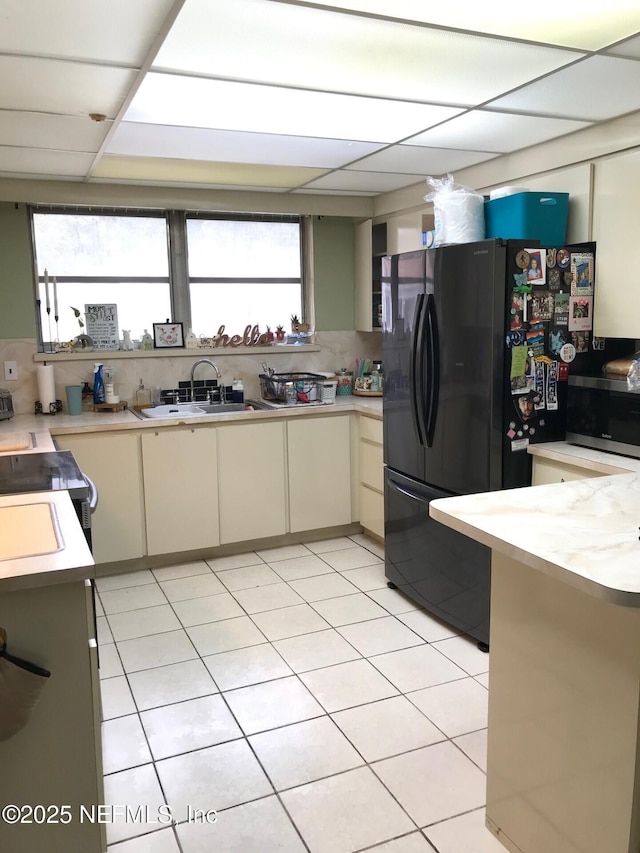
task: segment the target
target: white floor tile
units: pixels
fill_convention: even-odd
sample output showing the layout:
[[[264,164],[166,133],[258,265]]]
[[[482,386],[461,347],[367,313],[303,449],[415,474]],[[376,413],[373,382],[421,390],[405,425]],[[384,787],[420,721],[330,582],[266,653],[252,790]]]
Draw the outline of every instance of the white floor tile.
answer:
[[[309,543],[305,543],[306,547],[315,554],[322,554],[334,551],[357,547],[357,543],[356,543],[347,537],[339,537],[331,539],[321,540]]]
[[[271,641],[327,629],[331,626],[307,603],[289,607],[253,614],[252,619],[267,638]]]
[[[249,741],[277,791],[296,786],[363,765],[362,758],[329,717],[321,717],[249,737]]]
[[[390,698],[331,714],[334,720],[344,733],[368,762],[372,762],[435,743],[444,740],[445,736],[414,706],[403,695]]]
[[[440,640],[457,636],[459,633],[456,629],[440,620],[436,617],[424,610],[420,609],[398,614],[397,618],[428,642],[432,643]]]
[[[100,599],[99,594],[95,594],[95,611],[97,617],[104,616],[104,610],[101,603]]]
[[[254,552],[245,553],[216,558],[210,558],[205,561],[211,569],[215,572],[262,564],[262,559]]]
[[[103,768],[105,775],[148,763],[152,760],[144,733],[137,713],[107,721],[102,724]]]
[[[205,657],[204,662],[221,691],[225,691],[271,680],[291,675],[292,671],[271,644],[262,644]]]
[[[328,712],[332,712],[390,697],[397,694],[397,690],[367,661],[363,659],[304,673],[299,677]]]
[[[347,570],[342,572],[342,576],[348,580],[361,590],[365,592],[377,589],[382,589],[386,588],[386,580],[384,574],[384,564],[380,562],[373,565],[368,565],[358,568]]]
[[[245,615],[243,610],[230,593],[222,593],[215,595],[201,597],[173,603],[173,608],[183,626],[188,627]]]
[[[99,646],[103,646],[115,642],[105,615],[100,616],[96,614],[97,638]]]
[[[432,646],[424,645],[379,655],[370,659],[374,666],[381,672],[403,693],[465,677],[466,673],[438,652]]]
[[[330,574],[312,577],[291,582],[291,586],[305,601],[310,602],[357,593],[357,588],[351,584],[336,572]]]
[[[436,846],[439,853],[460,853],[465,850],[473,851],[473,853],[504,853],[505,848],[492,834],[485,826],[485,809],[479,809],[459,816],[425,829],[425,834]]]
[[[295,672],[302,672],[341,663],[359,658],[361,654],[351,645],[333,628],[328,630],[286,639],[274,642],[274,646]]]
[[[165,828],[139,838],[129,840],[115,846],[108,846],[108,853],[180,853],[173,828]]]
[[[137,709],[127,681],[127,678],[123,676],[116,677],[102,680],[100,688],[102,713],[102,719],[107,720],[127,715],[136,713]]]
[[[238,722],[246,734],[252,734],[323,715],[323,709],[297,677],[293,676],[235,690],[225,693],[225,698]]]
[[[211,570],[204,560],[199,560],[192,562],[183,564],[161,567],[153,570],[153,575],[157,581],[165,581],[193,576],[210,574]]]
[[[117,574],[109,576],[96,578],[96,589],[101,594],[104,592],[153,583],[155,582],[155,578],[150,570],[142,570],[135,572]]]
[[[334,569],[316,555],[310,554],[311,555],[275,562],[269,564],[282,580],[289,581],[315,576],[334,573]]]
[[[268,563],[299,557],[309,556],[310,551],[304,544],[295,544],[293,545],[285,546],[258,551],[257,554],[261,559]]]
[[[453,739],[453,741],[466,755],[486,773],[487,767],[487,729],[484,729],[466,734]]]
[[[285,806],[313,853],[349,853],[380,842],[388,840],[413,829],[414,825],[393,798],[368,768],[360,768],[284,792],[281,796]]]
[[[222,584],[212,572],[205,574],[165,581],[159,584],[170,603],[205,596],[213,595],[226,592],[225,588]]]
[[[183,853],[210,853],[214,850],[218,853],[268,853],[272,851],[280,853],[305,853],[306,849],[281,804],[275,796],[270,796],[228,809],[220,813],[215,824],[200,823],[180,824],[177,829]]]
[[[122,676],[124,671],[117,648],[114,643],[99,648],[99,673],[100,679],[106,679],[117,676]]]
[[[435,849],[426,839],[422,832],[415,832],[403,837],[369,849],[366,853],[436,853]],[[458,853],[463,853],[463,851],[458,851]],[[469,850],[464,853],[470,853]]]
[[[474,677],[477,682],[481,684],[487,689],[489,689],[489,673],[487,672],[474,676]]]
[[[384,575],[384,565],[380,559],[369,551],[361,547],[358,547],[324,553],[322,559],[335,569],[341,572],[368,566],[374,565],[382,568],[382,575]]]
[[[427,825],[484,805],[486,781],[485,775],[450,742],[443,742],[372,764],[372,769],[420,828]]]
[[[159,761],[156,766],[167,800],[177,821],[184,821],[187,817],[189,807],[193,810],[220,810],[271,794],[273,789],[246,741],[242,739]]]
[[[267,565],[262,563],[257,565],[220,571],[216,571],[216,576],[223,584],[230,591],[260,587],[270,584],[281,582],[281,578]]]
[[[338,628],[338,632],[365,657],[424,644],[424,640],[400,622],[393,616],[387,616],[382,618],[360,622]]]
[[[266,642],[264,637],[249,617],[244,616],[236,618],[190,627],[187,632],[198,652],[202,656],[208,655],[259,644]]]
[[[387,587],[385,588],[371,590],[366,594],[383,607],[390,613],[394,615],[411,611],[418,610],[419,606],[409,598],[398,591]]]
[[[179,630],[183,627],[169,604],[119,613],[111,614],[108,618],[113,638],[117,642],[169,631]]]
[[[117,646],[124,668],[127,673],[164,666],[182,661],[196,659],[197,653],[185,632],[181,630],[119,642]]]
[[[234,593],[235,598],[247,613],[253,614],[303,603],[303,599],[286,583],[279,583],[256,589],[240,590]]]
[[[384,544],[374,539],[366,534],[355,534],[349,537],[350,540],[359,545],[366,548],[376,554],[379,558],[384,560],[385,557]]]
[[[154,759],[157,760],[211,746],[240,737],[242,733],[221,696],[211,695],[142,712],[140,716]]]
[[[128,806],[133,813],[140,808],[142,814],[148,814],[149,823],[138,823],[130,820],[122,810],[114,810],[113,819],[106,822],[106,832],[108,844],[113,844],[119,841],[155,831],[163,831],[163,824],[158,821],[165,818],[159,808],[167,805],[152,764],[145,765],[106,776],[104,780],[105,804],[109,806]],[[145,850],[144,845],[141,850]]]
[[[167,600],[160,587],[154,581],[153,583],[102,592],[100,595],[103,607],[106,615],[135,610],[139,608],[144,608],[167,604]]]
[[[478,675],[489,671],[489,654],[479,650],[476,641],[466,636],[460,636],[438,641],[433,644],[435,648],[463,669],[470,675]]]
[[[368,596],[363,593],[356,593],[351,595],[317,601],[313,605],[314,609],[320,613],[332,626],[337,627],[380,617],[384,617],[389,614]]]
[[[200,659],[195,659],[147,670],[130,673],[128,678],[135,701],[140,711],[216,693],[219,691],[210,674]]]
[[[472,678],[468,677],[463,679],[438,685],[407,694],[407,698],[450,738],[481,729],[486,728],[488,724],[488,691]]]

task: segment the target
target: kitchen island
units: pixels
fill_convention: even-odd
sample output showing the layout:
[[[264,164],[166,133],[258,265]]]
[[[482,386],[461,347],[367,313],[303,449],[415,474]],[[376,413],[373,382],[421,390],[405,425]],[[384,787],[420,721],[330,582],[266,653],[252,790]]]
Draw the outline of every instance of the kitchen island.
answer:
[[[511,853],[636,853],[640,848],[640,800],[637,795],[640,778],[640,473],[628,473],[506,491],[456,497],[431,502],[432,518],[492,548],[489,716],[486,825]]]

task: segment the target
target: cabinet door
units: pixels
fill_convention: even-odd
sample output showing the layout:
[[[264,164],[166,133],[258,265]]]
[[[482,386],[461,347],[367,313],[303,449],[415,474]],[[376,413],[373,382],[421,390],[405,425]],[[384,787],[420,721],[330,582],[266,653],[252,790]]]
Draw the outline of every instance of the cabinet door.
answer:
[[[138,558],[145,555],[144,505],[139,438],[137,432],[105,435],[57,436],[56,442],[60,448],[71,451],[80,467],[95,483],[99,496],[97,508],[92,517],[92,548],[95,561],[99,564]]]
[[[369,417],[359,416],[359,503],[360,513],[359,520],[364,529],[381,539],[384,539],[384,472],[383,449],[383,422]]]
[[[218,489],[221,544],[257,539],[284,534],[286,529],[285,431],[283,422],[263,422],[252,424],[229,425],[217,428],[218,474]]]
[[[288,448],[289,512],[291,532],[317,529],[351,523],[351,467],[350,416],[338,416],[293,420],[287,424]]]
[[[216,430],[212,427],[195,429],[186,427],[181,429],[166,429],[142,435],[142,448],[148,555],[155,555],[209,548],[219,544]]]
[[[355,225],[355,326],[357,331],[372,331],[372,275],[373,271],[372,254],[372,221],[369,219]]]
[[[534,456],[532,468],[532,485],[538,485],[551,484],[575,480],[606,476],[605,474],[591,470],[592,469],[561,463],[553,460],[541,459]]]

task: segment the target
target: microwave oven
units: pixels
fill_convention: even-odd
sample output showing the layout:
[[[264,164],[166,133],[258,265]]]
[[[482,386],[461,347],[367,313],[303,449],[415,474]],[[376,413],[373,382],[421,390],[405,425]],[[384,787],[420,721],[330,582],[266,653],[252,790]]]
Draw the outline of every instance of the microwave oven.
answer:
[[[570,375],[567,392],[567,423],[566,440],[571,443],[640,458],[640,391],[629,390],[626,377],[614,378],[607,378],[599,376],[588,376]]]

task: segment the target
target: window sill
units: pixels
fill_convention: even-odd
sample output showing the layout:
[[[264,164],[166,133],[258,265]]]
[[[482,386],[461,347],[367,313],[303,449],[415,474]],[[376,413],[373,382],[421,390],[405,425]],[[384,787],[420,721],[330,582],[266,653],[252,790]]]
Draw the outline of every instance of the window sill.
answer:
[[[207,356],[272,355],[279,353],[290,353],[317,352],[321,350],[320,346],[312,344],[292,345],[281,345],[275,344],[271,346],[200,348],[193,349],[179,348],[165,348],[148,351],[144,350],[123,351],[115,350],[95,350],[91,352],[38,352],[34,354],[34,362],[71,361],[88,361],[95,362],[100,360],[104,362],[116,359],[161,358],[186,357],[197,358],[203,356]]]

